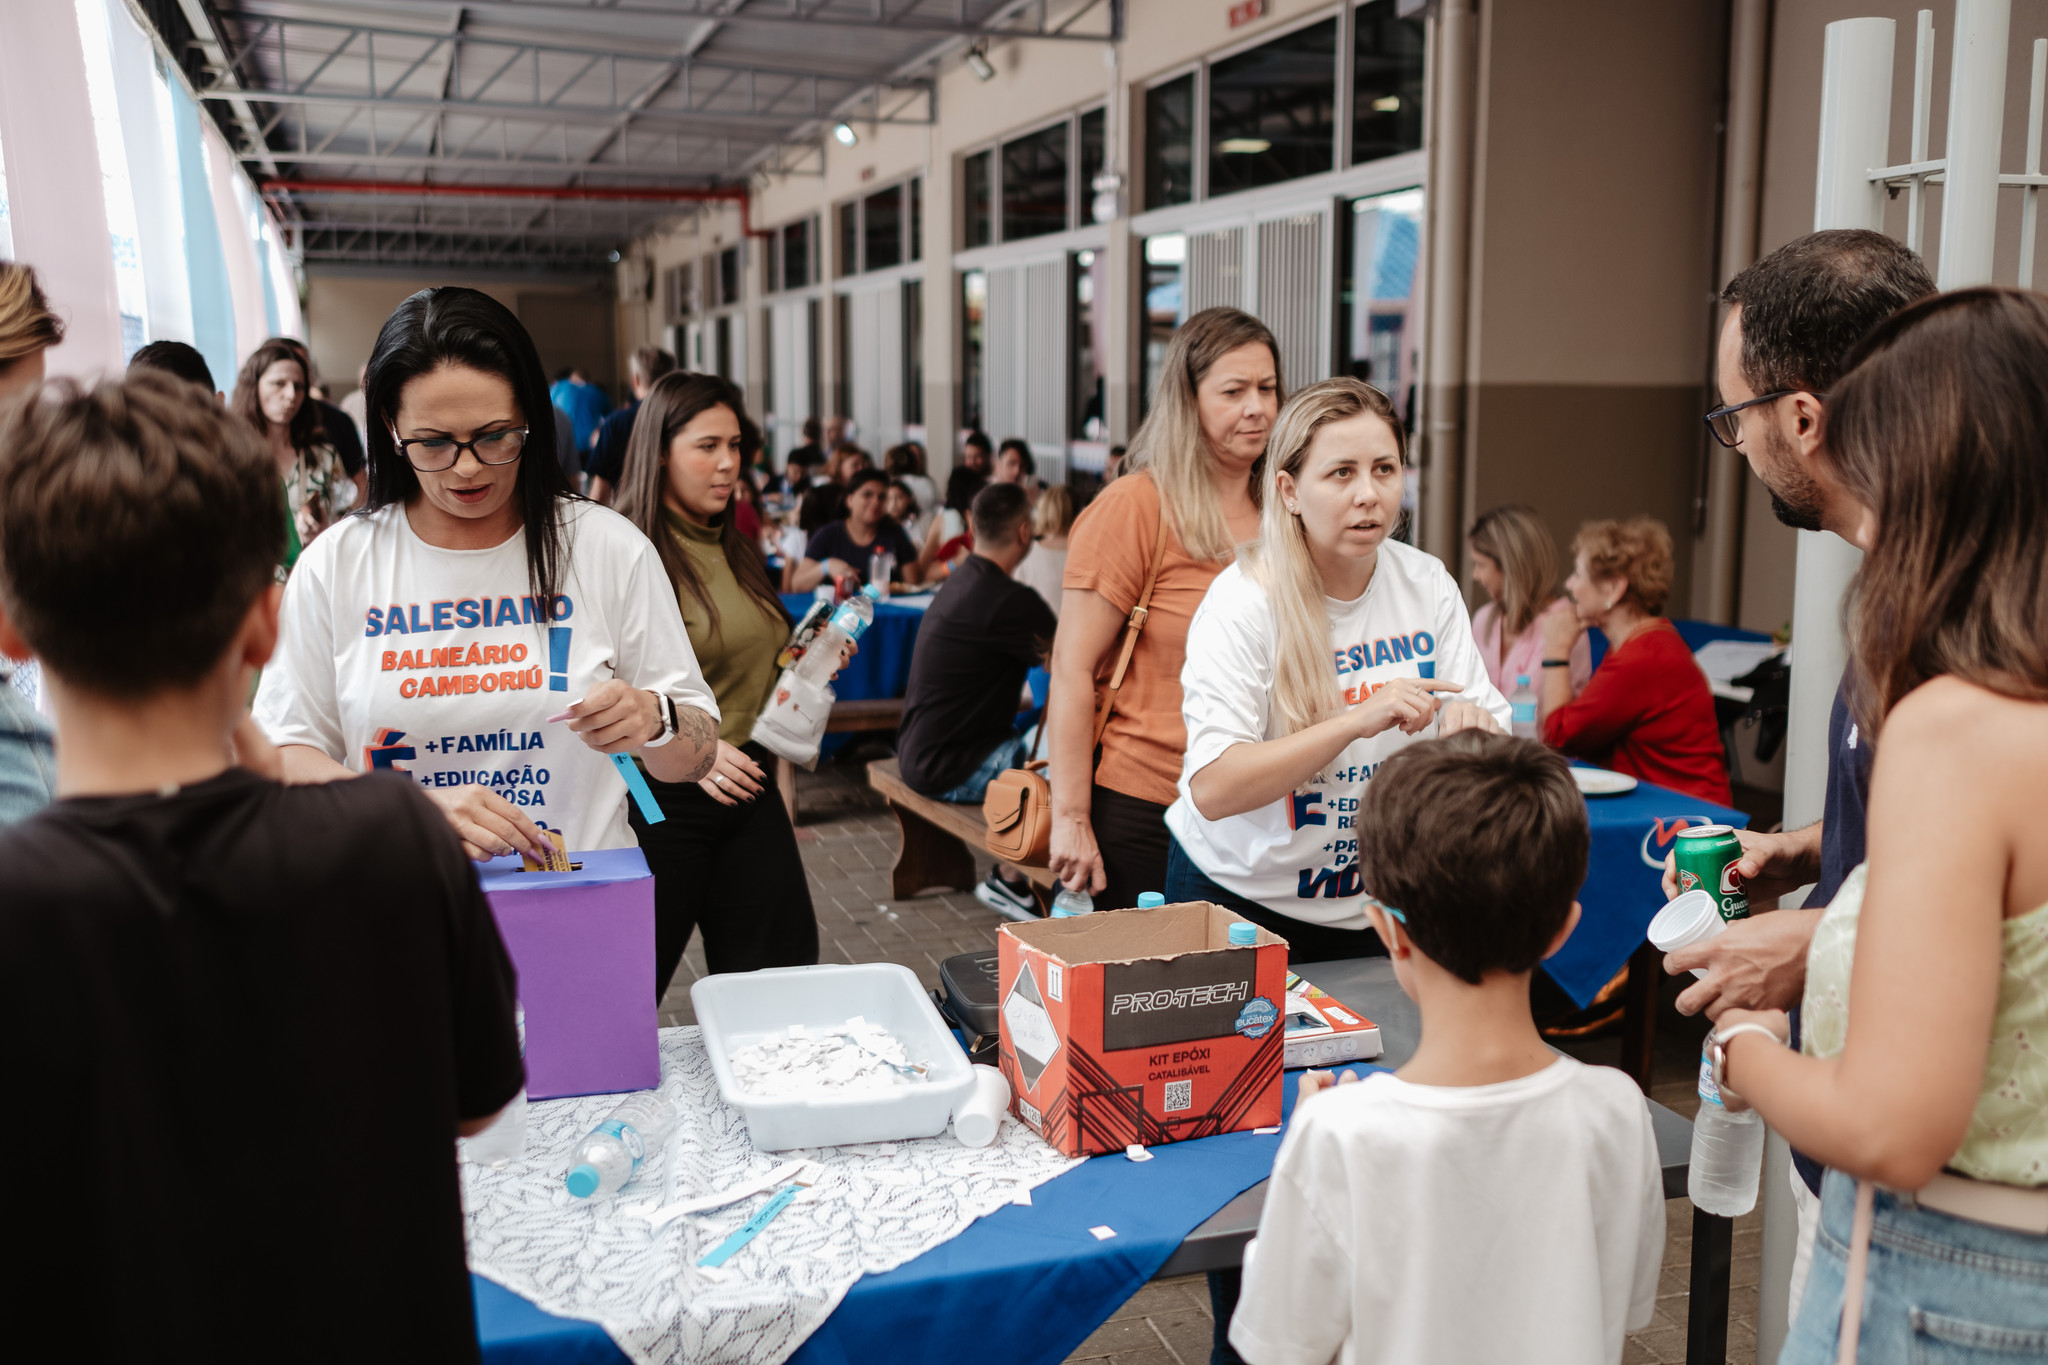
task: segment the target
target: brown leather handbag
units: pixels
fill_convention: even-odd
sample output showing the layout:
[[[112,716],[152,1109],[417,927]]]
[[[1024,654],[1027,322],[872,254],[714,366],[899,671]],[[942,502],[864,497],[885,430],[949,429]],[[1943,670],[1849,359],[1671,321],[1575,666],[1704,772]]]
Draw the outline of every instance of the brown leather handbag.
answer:
[[[990,782],[984,797],[985,847],[997,858],[1012,865],[1044,867],[1049,861],[1052,815],[1049,783],[1044,774],[1048,762],[1036,757],[1046,727],[1043,713],[1031,757],[1023,767],[1005,770]],[[1128,670],[1137,640],[1145,625],[1163,561],[1167,536],[1163,506],[1152,560],[1142,592],[1125,623],[1119,657],[1098,712],[1091,752],[1100,744]]]

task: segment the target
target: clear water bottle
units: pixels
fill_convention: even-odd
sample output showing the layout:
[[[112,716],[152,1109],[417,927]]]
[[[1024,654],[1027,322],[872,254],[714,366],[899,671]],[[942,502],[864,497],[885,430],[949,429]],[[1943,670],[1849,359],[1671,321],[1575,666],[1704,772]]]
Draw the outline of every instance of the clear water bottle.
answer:
[[[819,631],[790,671],[812,685],[822,687],[829,685],[832,675],[838,671],[846,643],[859,640],[873,620],[875,603],[880,596],[870,584],[862,592],[841,605],[824,628]]]
[[[868,588],[876,590],[877,597],[885,599],[889,594],[889,586],[896,568],[896,557],[888,550],[877,550],[871,554],[868,575]]]
[[[1538,723],[1538,698],[1528,675],[1517,675],[1515,689],[1509,699],[1511,711],[1511,732],[1514,737],[1533,739],[1541,738]]]
[[[1756,1204],[1766,1126],[1752,1108],[1732,1113],[1725,1105],[1712,1077],[1710,1062],[1703,1051],[1698,1087],[1699,1102],[1689,1160],[1688,1195],[1697,1208],[1709,1214],[1732,1218],[1748,1213]]]
[[[1094,909],[1091,896],[1085,891],[1068,889],[1063,886],[1053,901],[1050,910],[1050,918],[1064,918],[1090,914]]]
[[[577,1145],[565,1183],[570,1194],[579,1199],[607,1198],[629,1182],[651,1151],[655,1151],[672,1130],[681,1114],[677,1106],[663,1098],[659,1091],[647,1091],[629,1097]]]

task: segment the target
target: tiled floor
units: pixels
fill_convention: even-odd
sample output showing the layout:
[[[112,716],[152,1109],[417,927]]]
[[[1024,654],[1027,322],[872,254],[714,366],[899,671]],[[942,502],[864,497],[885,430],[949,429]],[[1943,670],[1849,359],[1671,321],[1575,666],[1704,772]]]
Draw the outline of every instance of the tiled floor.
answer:
[[[797,833],[820,927],[823,961],[892,961],[911,967],[929,987],[938,985],[938,964],[948,956],[991,945],[998,918],[966,892],[934,893],[901,903],[889,901],[889,872],[896,850],[896,822],[865,784],[861,758],[887,754],[871,742],[852,761],[826,762],[816,774],[800,773],[801,814]],[[1200,1365],[1208,1359],[1212,1321],[1205,1280],[1199,1276],[1147,1284],[1068,1359],[1127,1365]],[[1692,1208],[1680,1198],[1667,1204],[1667,1241],[1657,1314],[1651,1326],[1628,1339],[1624,1365],[1659,1365],[1684,1361]],[[1653,1077],[1653,1097],[1688,1117],[1696,1106],[1694,1086],[1703,1021],[1681,1019],[1668,1006],[1677,984],[1667,982]],[[1728,1351],[1730,1365],[1749,1365],[1754,1358],[1761,1219],[1756,1212],[1736,1222]],[[660,1010],[663,1026],[693,1023],[687,988],[705,970],[700,950],[694,943]],[[1618,1060],[1619,1042],[1611,1037],[1568,1048],[1585,1061],[1611,1064]],[[978,867],[986,873],[988,860],[977,854]]]

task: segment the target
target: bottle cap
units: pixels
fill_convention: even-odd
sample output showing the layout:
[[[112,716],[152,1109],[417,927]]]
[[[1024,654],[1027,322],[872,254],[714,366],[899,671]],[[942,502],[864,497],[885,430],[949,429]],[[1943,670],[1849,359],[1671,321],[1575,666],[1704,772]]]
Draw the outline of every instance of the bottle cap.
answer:
[[[595,1193],[601,1183],[601,1176],[595,1167],[587,1163],[582,1163],[571,1169],[566,1176],[565,1183],[570,1194],[578,1199],[588,1198]]]
[[[869,583],[863,587],[862,594],[866,596],[872,601],[880,601],[883,597],[883,589],[875,583]]]
[[[1248,946],[1255,945],[1257,940],[1257,926],[1251,923],[1242,922],[1229,925],[1229,941],[1232,946]]]
[[[1161,892],[1145,892],[1138,895],[1136,908],[1145,909],[1162,907],[1165,903],[1165,898]]]

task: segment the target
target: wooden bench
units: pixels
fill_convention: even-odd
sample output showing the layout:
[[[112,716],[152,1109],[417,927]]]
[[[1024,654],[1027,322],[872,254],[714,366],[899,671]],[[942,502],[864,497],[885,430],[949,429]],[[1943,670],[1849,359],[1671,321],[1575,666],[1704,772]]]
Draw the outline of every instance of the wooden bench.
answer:
[[[985,825],[981,807],[944,802],[916,793],[904,783],[896,758],[870,762],[868,769],[870,786],[884,797],[898,821],[902,841],[892,870],[891,899],[905,900],[931,888],[971,890],[978,882],[972,850],[984,848]],[[1055,878],[1048,868],[1019,867],[1044,906],[1055,893]]]
[[[826,733],[842,733],[890,731],[899,727],[904,703],[902,698],[836,701],[828,718]],[[787,759],[776,760],[776,781],[792,825],[797,824],[798,806],[796,765]]]

